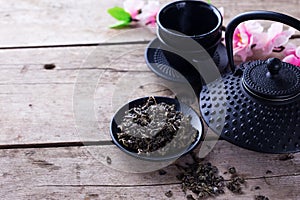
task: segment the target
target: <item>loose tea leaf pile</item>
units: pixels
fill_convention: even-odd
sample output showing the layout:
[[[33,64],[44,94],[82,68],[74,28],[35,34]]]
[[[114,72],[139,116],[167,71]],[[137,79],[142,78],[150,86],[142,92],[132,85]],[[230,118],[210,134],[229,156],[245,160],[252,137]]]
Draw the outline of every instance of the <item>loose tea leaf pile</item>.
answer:
[[[119,141],[123,146],[132,151],[140,154],[144,153],[148,155],[152,152],[158,153],[160,155],[164,155],[168,153],[174,153],[182,151],[191,145],[198,135],[198,131],[191,125],[191,116],[186,116],[181,112],[176,110],[175,105],[169,105],[165,103],[157,103],[154,97],[150,97],[145,104],[132,108],[124,113],[126,114],[118,127],[118,131],[117,136]]]
[[[207,163],[203,164],[199,163],[195,163],[191,164],[188,164],[188,167],[183,167],[181,168],[185,171],[177,176],[177,177],[181,182],[183,191],[185,192],[188,190],[192,191],[193,193],[197,194],[198,199],[202,199],[204,198],[216,196],[224,193],[224,179],[223,177],[218,175],[218,170],[216,166],[211,165],[211,163]],[[188,195],[187,198],[190,199],[194,199],[192,195]]]
[[[194,162],[191,164],[187,163],[186,166],[176,165],[179,169],[182,172],[176,176],[181,182],[181,186],[184,193],[187,193],[187,191],[194,192],[186,196],[187,200],[192,200],[199,199],[197,200],[205,199],[209,197],[214,197],[225,193],[225,186],[232,192],[236,194],[243,194],[242,189],[246,183],[245,179],[238,174],[234,166],[227,169],[229,170],[223,173],[226,174],[231,174],[231,178],[226,182],[223,177],[219,175],[219,171],[217,167],[212,165],[211,163],[202,163],[203,160],[198,159],[192,152],[190,154]]]

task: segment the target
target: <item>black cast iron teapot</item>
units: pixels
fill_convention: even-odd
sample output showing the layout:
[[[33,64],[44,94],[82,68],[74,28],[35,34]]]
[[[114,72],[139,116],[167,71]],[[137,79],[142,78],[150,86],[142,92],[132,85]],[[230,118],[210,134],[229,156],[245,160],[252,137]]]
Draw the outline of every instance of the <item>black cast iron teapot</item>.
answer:
[[[295,28],[300,31],[300,21],[284,14],[267,11],[252,11],[240,15],[234,18],[228,25],[225,38],[227,51],[231,72],[223,75],[222,77],[204,86],[200,94],[200,110],[205,121],[212,130],[228,141],[239,146],[256,151],[274,153],[281,153],[296,152],[300,151],[300,68],[290,64],[282,62],[279,59],[271,58],[265,61],[259,60],[243,63],[238,66],[234,66],[233,56],[232,39],[235,28],[242,22],[248,20],[270,20],[280,22]]]

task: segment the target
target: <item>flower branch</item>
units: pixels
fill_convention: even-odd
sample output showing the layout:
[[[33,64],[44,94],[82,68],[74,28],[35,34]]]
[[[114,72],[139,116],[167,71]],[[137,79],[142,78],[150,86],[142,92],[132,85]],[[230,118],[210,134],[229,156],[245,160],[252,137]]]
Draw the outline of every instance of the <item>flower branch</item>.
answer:
[[[121,28],[127,26],[132,23],[140,23],[146,26],[151,26],[151,27],[155,26],[156,22],[156,15],[159,9],[159,1],[153,0],[149,0],[147,4],[145,4],[143,0],[126,0],[122,3],[124,8],[118,7],[116,7],[108,9],[108,13],[113,17],[119,21],[115,24],[111,25],[110,28]]]
[[[233,52],[235,56],[241,59],[241,61],[247,61],[254,57],[257,58],[269,58],[274,53],[280,53],[284,55],[283,61],[293,64],[300,67],[300,46],[298,47],[290,42],[290,40],[300,38],[300,35],[295,35],[295,29],[291,28],[283,31],[283,24],[276,22],[272,23],[268,29],[264,31],[264,27],[257,21],[251,20],[239,24],[234,33],[233,40]],[[146,3],[142,0],[126,0],[122,3],[124,8],[116,7],[108,9],[108,13],[113,17],[119,21],[115,24],[111,25],[110,28],[121,28],[127,26],[132,23],[138,23],[144,26],[154,28],[156,27],[156,16],[159,10],[159,1],[155,0],[150,0]],[[220,11],[223,17],[224,15],[224,9],[220,7]],[[226,27],[222,27],[222,31],[226,31]],[[212,2],[208,0],[208,4]]]
[[[283,24],[278,22],[272,23],[269,28],[265,31],[262,25],[258,21],[252,20],[241,23],[236,29],[234,33],[233,40],[234,55],[239,57],[243,62],[252,58],[253,57],[263,56],[264,57],[270,57],[274,53],[283,53],[284,55],[283,61],[288,62],[297,66],[300,66],[300,49],[298,53],[298,50],[300,48],[288,41],[292,38],[298,38],[298,35],[295,35],[295,29],[291,28],[283,31]]]

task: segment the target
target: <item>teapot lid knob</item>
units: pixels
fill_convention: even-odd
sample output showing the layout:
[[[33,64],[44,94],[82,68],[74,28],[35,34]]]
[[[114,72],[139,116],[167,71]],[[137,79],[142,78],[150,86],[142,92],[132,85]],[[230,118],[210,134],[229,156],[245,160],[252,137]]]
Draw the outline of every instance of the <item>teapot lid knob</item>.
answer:
[[[242,64],[246,66],[245,70],[244,68],[242,83],[244,88],[251,94],[257,97],[273,101],[282,101],[289,100],[296,97],[300,96],[300,68],[288,63],[282,62],[276,58],[271,58],[265,61],[259,60],[248,63]]]
[[[268,70],[267,75],[266,73],[267,77],[271,78],[275,78],[277,77],[282,66],[282,63],[280,59],[276,58],[269,58],[266,62]]]

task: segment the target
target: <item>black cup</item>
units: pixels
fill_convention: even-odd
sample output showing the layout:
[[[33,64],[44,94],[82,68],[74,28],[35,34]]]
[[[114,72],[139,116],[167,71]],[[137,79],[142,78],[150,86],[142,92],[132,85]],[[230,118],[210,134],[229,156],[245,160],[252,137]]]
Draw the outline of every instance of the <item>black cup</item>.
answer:
[[[174,51],[189,52],[200,52],[204,49],[209,53],[212,58],[221,40],[222,32],[222,25],[223,19],[221,14],[217,8],[207,3],[201,1],[193,0],[182,0],[170,3],[166,5],[158,12],[157,19],[158,28],[157,35],[160,41],[168,47]],[[193,45],[190,40],[192,39],[202,46],[203,48],[199,48],[199,45]]]

